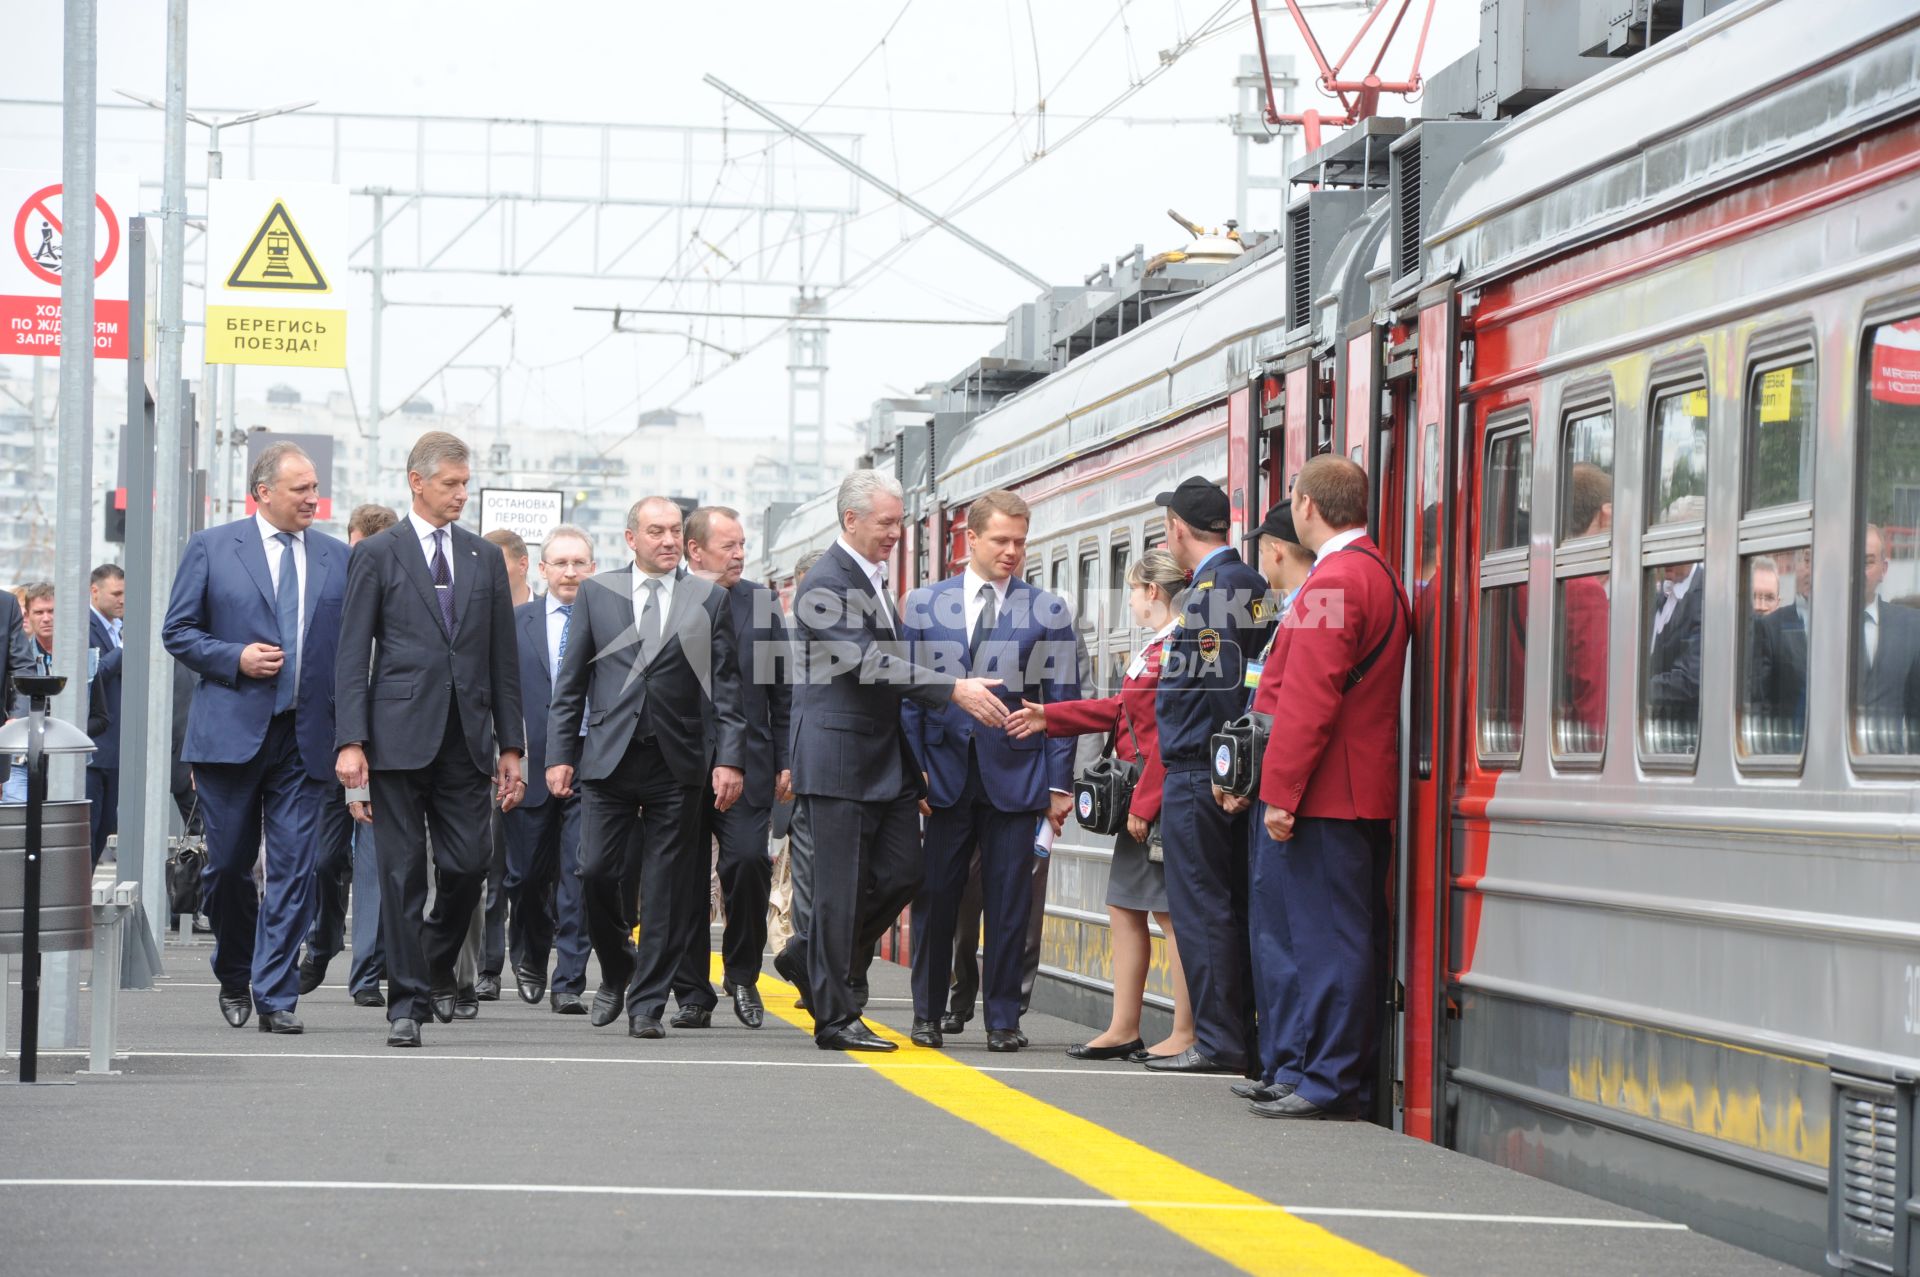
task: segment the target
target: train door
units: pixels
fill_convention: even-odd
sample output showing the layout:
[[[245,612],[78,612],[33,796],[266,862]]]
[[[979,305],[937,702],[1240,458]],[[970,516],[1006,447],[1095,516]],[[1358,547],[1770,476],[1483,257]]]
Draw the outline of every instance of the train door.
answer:
[[[1456,518],[1453,419],[1457,371],[1456,310],[1451,285],[1421,293],[1414,333],[1414,368],[1394,381],[1391,453],[1397,488],[1381,490],[1400,501],[1400,570],[1415,611],[1407,709],[1404,798],[1398,851],[1397,924],[1400,940],[1399,976],[1404,989],[1401,1051],[1403,1124],[1407,1134],[1440,1142],[1446,1139],[1443,1098],[1447,1009],[1444,975],[1452,768],[1447,710],[1455,663],[1449,639],[1458,605],[1449,550]]]
[[[1254,416],[1254,387],[1243,387],[1230,393],[1228,399],[1228,492],[1230,500],[1230,544],[1238,546],[1240,537],[1249,527],[1256,526],[1264,516],[1265,506],[1262,502],[1259,469],[1259,443]],[[1116,579],[1109,588],[1124,589],[1124,583]]]

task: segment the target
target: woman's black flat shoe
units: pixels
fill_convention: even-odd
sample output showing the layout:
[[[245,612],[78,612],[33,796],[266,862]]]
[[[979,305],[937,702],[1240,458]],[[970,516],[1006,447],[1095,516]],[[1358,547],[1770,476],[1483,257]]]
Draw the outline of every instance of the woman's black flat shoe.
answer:
[[[1143,1052],[1144,1044],[1142,1040],[1136,1039],[1131,1042],[1116,1046],[1097,1047],[1085,1044],[1075,1044],[1066,1048],[1066,1053],[1072,1058],[1091,1061],[1104,1061],[1122,1059],[1131,1059],[1136,1052]]]

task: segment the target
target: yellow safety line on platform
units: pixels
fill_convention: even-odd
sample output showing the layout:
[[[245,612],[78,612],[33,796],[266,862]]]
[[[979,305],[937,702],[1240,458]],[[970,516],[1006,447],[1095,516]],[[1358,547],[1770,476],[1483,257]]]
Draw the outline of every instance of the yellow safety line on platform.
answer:
[[[922,1048],[877,1022],[868,1021],[872,1030],[903,1048],[894,1054],[849,1053],[852,1057],[911,1094],[995,1136],[1133,1209],[1185,1240],[1247,1273],[1294,1277],[1381,1277],[1415,1271],[1295,1216],[1272,1203],[1205,1174],[1111,1130],[1017,1090],[940,1051]],[[795,990],[783,981],[763,975],[759,985],[767,1011],[811,1035],[812,1017],[797,1008]],[[719,954],[713,956],[712,979],[725,979]]]

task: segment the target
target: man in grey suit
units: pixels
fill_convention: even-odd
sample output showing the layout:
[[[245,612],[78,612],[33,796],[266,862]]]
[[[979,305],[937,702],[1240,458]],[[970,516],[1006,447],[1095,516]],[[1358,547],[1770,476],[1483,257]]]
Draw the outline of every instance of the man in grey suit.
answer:
[[[898,480],[877,470],[859,470],[842,480],[835,504],[842,534],[800,584],[793,604],[796,673],[792,709],[792,788],[804,814],[813,845],[811,918],[774,960],[776,972],[803,991],[815,1023],[815,1043],[824,1050],[893,1051],[895,1044],[872,1033],[862,1020],[848,974],[862,970],[875,942],[917,893],[924,876],[918,816],[926,810],[926,784],[901,728],[900,704],[907,698],[938,709],[952,701],[986,727],[1004,726],[1007,708],[992,691],[1002,680],[961,677],[916,665],[908,660],[886,571],[903,531],[903,496]]]
[[[371,804],[352,803],[354,818],[373,822],[381,885],[381,931],[388,963],[390,1047],[417,1047],[426,1014],[446,1024],[455,1017],[454,964],[490,868],[489,775],[500,808],[509,812],[525,794],[519,766],[525,747],[510,589],[500,552],[456,523],[467,499],[470,450],[457,436],[437,431],[420,436],[408,459],[412,509],[397,525],[361,542],[350,557],[337,666],[337,777],[347,789],[371,786]],[[432,913],[426,912],[428,834],[437,889]]]
[[[575,598],[566,656],[555,676],[547,728],[547,789],[562,800],[581,786],[581,859],[588,934],[603,975],[589,1011],[594,1026],[606,1026],[627,1010],[630,1036],[651,1039],[666,1036],[662,1018],[673,975],[693,925],[705,930],[705,912],[684,907],[688,890],[706,894],[707,858],[697,843],[702,787],[711,784],[714,808],[726,812],[742,795],[746,727],[731,610],[724,589],[680,567],[682,515],[674,501],[647,497],[630,509],[625,537],[636,558],[632,566],[588,578]],[[631,942],[635,885],[640,895],[638,948]]]

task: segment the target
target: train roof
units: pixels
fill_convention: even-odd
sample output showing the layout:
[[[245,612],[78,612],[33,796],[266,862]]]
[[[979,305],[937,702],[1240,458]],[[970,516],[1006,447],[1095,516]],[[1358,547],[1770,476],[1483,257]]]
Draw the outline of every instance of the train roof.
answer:
[[[986,490],[1006,485],[1219,398],[1251,375],[1257,334],[1284,326],[1286,276],[1284,253],[1274,251],[1098,350],[1085,355],[973,420],[955,443],[941,470],[938,495],[944,505],[963,504]]]
[[[1753,0],[1694,25],[1528,112],[1470,153],[1435,202],[1425,243],[1424,275],[1431,280],[1455,274],[1463,286],[1506,272],[1636,223],[1829,145],[1920,106],[1920,8],[1886,0]]]
[[[828,549],[838,534],[835,506],[838,488],[832,488],[795,507],[779,524],[762,557],[762,563],[774,574],[784,575],[809,552]]]

